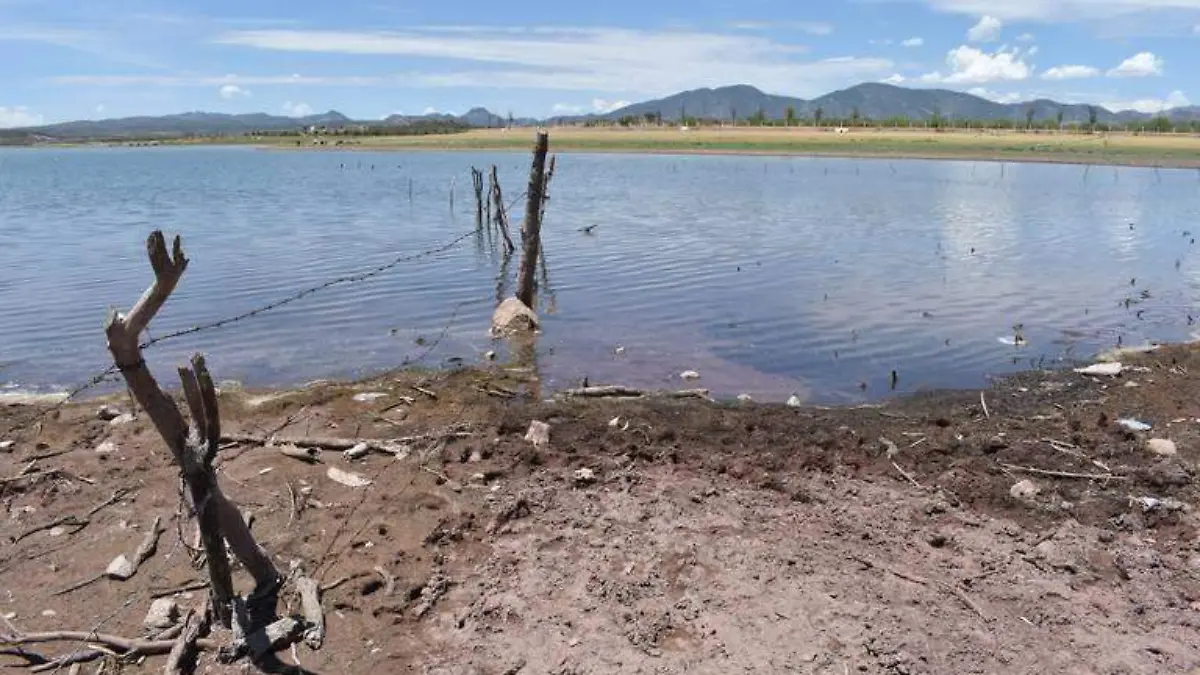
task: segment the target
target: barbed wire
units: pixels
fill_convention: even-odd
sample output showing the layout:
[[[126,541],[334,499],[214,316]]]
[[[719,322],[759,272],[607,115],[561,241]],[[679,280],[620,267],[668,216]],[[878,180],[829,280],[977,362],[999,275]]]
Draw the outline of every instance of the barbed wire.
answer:
[[[279,308],[331,287],[364,281],[382,274],[406,262],[410,262],[442,253],[451,249],[477,234],[478,229],[472,229],[442,244],[416,253],[401,255],[388,262],[359,273],[344,275],[317,285],[305,288],[281,299],[232,316],[174,331],[147,340],[138,345],[142,349],[147,349],[171,340],[223,327]],[[8,435],[21,432],[40,422],[64,407],[83,393],[98,386],[120,371],[114,364],[92,374],[88,379],[72,388],[51,406],[42,409],[5,430],[4,434]],[[451,318],[452,322],[464,303],[463,303],[456,307]],[[447,327],[432,347],[437,345],[446,334]],[[418,360],[423,359],[432,350],[431,346]]]

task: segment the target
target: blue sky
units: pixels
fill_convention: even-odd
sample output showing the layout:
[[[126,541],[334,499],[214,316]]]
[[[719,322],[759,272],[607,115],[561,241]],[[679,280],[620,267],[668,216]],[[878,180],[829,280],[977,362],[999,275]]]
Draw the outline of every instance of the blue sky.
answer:
[[[691,88],[747,83],[773,93],[811,97],[868,80],[963,90],[1005,102],[1043,97],[1151,112],[1200,99],[1200,0],[830,0],[806,3],[759,0],[690,0],[684,4],[626,0],[501,3],[489,0],[402,4],[373,0],[283,0],[186,2],[175,0],[0,0],[0,126],[195,110],[295,114],[335,109],[358,119],[377,119],[393,113],[462,112],[476,105],[519,116],[598,111]]]

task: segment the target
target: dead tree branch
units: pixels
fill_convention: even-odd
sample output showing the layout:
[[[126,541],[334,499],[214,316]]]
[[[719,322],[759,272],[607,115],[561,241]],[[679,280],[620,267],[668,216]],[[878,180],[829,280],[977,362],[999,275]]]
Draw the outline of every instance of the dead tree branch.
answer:
[[[221,492],[212,463],[219,447],[220,421],[216,391],[203,357],[197,353],[189,365],[178,369],[192,422],[190,427],[175,403],[161,388],[146,365],[138,338],[176,287],[188,264],[179,237],[175,237],[170,254],[161,231],[154,231],[147,240],[147,252],[156,279],[127,315],[111,310],[105,328],[109,350],[135,399],[147,413],[183,473],[198,520],[210,575],[213,613],[222,625],[229,626],[233,587],[225,542],[262,588],[278,583],[279,573],[254,539],[239,511]]]

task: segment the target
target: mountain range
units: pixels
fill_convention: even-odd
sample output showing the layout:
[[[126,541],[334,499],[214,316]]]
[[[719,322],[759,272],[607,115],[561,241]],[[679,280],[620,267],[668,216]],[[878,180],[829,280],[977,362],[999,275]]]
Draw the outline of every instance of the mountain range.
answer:
[[[784,119],[790,108],[799,119],[812,119],[819,109],[825,119],[846,119],[857,113],[861,118],[880,120],[894,118],[926,120],[936,116],[951,119],[988,120],[1024,120],[1031,109],[1035,120],[1053,120],[1061,111],[1064,122],[1088,123],[1092,107],[1080,104],[1065,104],[1043,99],[1019,103],[1004,104],[962,92],[939,89],[912,89],[879,83],[865,83],[809,100],[766,93],[750,85],[695,89],[659,99],[637,103],[603,114],[555,117],[541,120],[526,118],[509,120],[482,108],[474,108],[463,115],[435,114],[415,116],[393,115],[383,120],[356,121],[336,111],[296,118],[257,113],[237,115],[199,112],[153,117],[146,116],[90,121],[79,121],[0,131],[0,140],[78,140],[244,134],[259,131],[281,131],[312,127],[338,128],[356,125],[377,126],[401,126],[433,121],[454,123],[469,127],[498,127],[508,125],[567,124],[653,115],[675,122],[688,117],[722,120],[743,119],[760,113],[769,119]],[[1095,111],[1098,123],[1127,123],[1150,119],[1156,115],[1132,111],[1112,111],[1096,106]],[[1200,121],[1200,106],[1186,106],[1162,112],[1175,123]]]

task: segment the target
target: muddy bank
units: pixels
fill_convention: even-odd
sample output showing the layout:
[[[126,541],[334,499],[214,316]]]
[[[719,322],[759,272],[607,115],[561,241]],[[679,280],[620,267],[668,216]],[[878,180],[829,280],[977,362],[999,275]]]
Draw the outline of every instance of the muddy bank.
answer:
[[[253,516],[253,531],[283,569],[298,560],[323,586],[329,634],[320,652],[303,647],[278,655],[313,672],[542,673],[726,673],[736,671],[831,673],[1186,673],[1200,667],[1200,544],[1196,536],[1196,468],[1200,453],[1200,350],[1175,347],[1127,358],[1118,376],[1059,371],[1023,373],[984,391],[930,393],[856,409],[729,404],[683,399],[545,401],[532,375],[500,368],[437,374],[402,373],[366,383],[317,385],[289,392],[222,391],[225,442],[219,461],[224,491]],[[0,611],[19,631],[79,630],[138,636],[153,595],[165,595],[190,608],[204,596],[189,550],[195,527],[180,504],[177,473],[145,416],[98,419],[96,401],[66,406],[23,432],[0,455],[1,538]],[[156,554],[128,582],[102,580],[82,590],[56,594],[133,550],[156,515],[166,529]],[[356,460],[327,449],[311,464],[246,439],[273,435],[285,441],[386,440]],[[0,430],[27,418],[37,406],[0,406]],[[549,442],[537,446],[525,437],[532,420],[549,424]],[[352,488],[330,478],[331,467],[353,473],[371,484]],[[44,657],[70,652],[78,643],[33,646]],[[129,402],[116,396],[105,416],[129,412]],[[124,672],[160,671],[157,656]],[[198,672],[227,672],[206,655]],[[1151,425],[1145,432],[1121,426],[1127,418]]]

